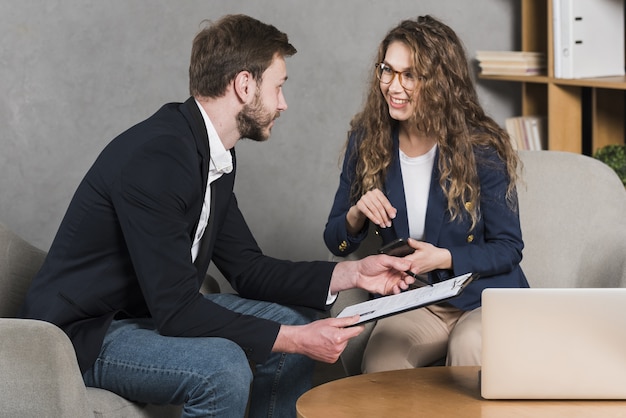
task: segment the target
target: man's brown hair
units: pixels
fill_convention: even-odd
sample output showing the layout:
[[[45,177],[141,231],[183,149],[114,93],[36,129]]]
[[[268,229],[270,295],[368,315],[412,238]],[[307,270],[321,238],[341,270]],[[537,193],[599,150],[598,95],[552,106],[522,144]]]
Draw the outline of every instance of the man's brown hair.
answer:
[[[254,78],[261,82],[263,73],[271,64],[275,56],[288,57],[293,55],[298,51],[289,43],[287,35],[276,28],[245,15],[228,15],[202,29],[196,36],[193,42],[189,71],[190,94],[195,97],[219,97],[224,94],[227,86],[240,71],[249,71]]]

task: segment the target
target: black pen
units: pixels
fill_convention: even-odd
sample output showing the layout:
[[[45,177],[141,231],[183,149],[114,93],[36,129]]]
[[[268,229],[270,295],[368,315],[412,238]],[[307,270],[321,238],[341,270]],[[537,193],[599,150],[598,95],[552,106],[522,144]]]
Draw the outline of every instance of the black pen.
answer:
[[[420,277],[416,274],[409,270],[406,270],[405,273],[410,276],[414,278],[418,281],[425,285],[432,286],[430,287],[434,286],[432,284],[427,282]]]

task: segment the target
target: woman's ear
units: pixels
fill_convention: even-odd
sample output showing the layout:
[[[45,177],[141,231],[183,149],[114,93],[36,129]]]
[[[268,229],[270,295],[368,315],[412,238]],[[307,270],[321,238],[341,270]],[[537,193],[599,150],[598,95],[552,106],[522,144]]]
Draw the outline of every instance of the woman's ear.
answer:
[[[246,71],[240,71],[236,76],[234,80],[234,88],[235,92],[240,100],[244,103],[248,103],[254,96],[256,89],[256,80],[252,76],[250,72]]]

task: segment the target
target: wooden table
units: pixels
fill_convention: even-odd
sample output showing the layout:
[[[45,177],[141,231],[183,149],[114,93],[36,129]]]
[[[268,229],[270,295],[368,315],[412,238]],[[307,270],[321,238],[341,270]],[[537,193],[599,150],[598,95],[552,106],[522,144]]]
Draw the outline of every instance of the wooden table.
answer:
[[[564,400],[485,400],[480,396],[479,373],[480,367],[427,367],[354,376],[337,380],[315,387],[300,397],[296,404],[297,416],[301,418],[394,417],[462,417],[466,418],[479,417],[485,418],[548,417],[584,418],[591,417],[626,417],[626,401]]]

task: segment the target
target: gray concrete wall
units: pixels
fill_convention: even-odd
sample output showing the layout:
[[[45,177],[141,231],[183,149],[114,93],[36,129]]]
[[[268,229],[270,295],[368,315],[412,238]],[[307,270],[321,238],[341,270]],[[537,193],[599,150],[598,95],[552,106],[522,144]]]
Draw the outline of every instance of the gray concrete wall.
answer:
[[[75,188],[101,149],[117,134],[156,111],[164,102],[183,101],[188,97],[187,72],[191,41],[203,19],[216,19],[227,13],[246,13],[286,31],[299,52],[287,61],[289,80],[284,89],[289,108],[274,126],[269,143],[240,142],[237,147],[239,167],[235,193],[260,246],[270,255],[292,259],[316,259],[328,256],[321,236],[338,181],[338,160],[350,119],[362,104],[366,80],[377,45],[389,28],[406,18],[429,13],[443,19],[461,35],[472,58],[476,49],[514,49],[518,43],[519,1],[499,0],[202,0],[171,1],[165,0],[0,0],[0,208],[0,221],[42,249],[48,248]],[[479,82],[479,93],[484,107],[500,123],[517,111],[519,88],[512,84]]]

